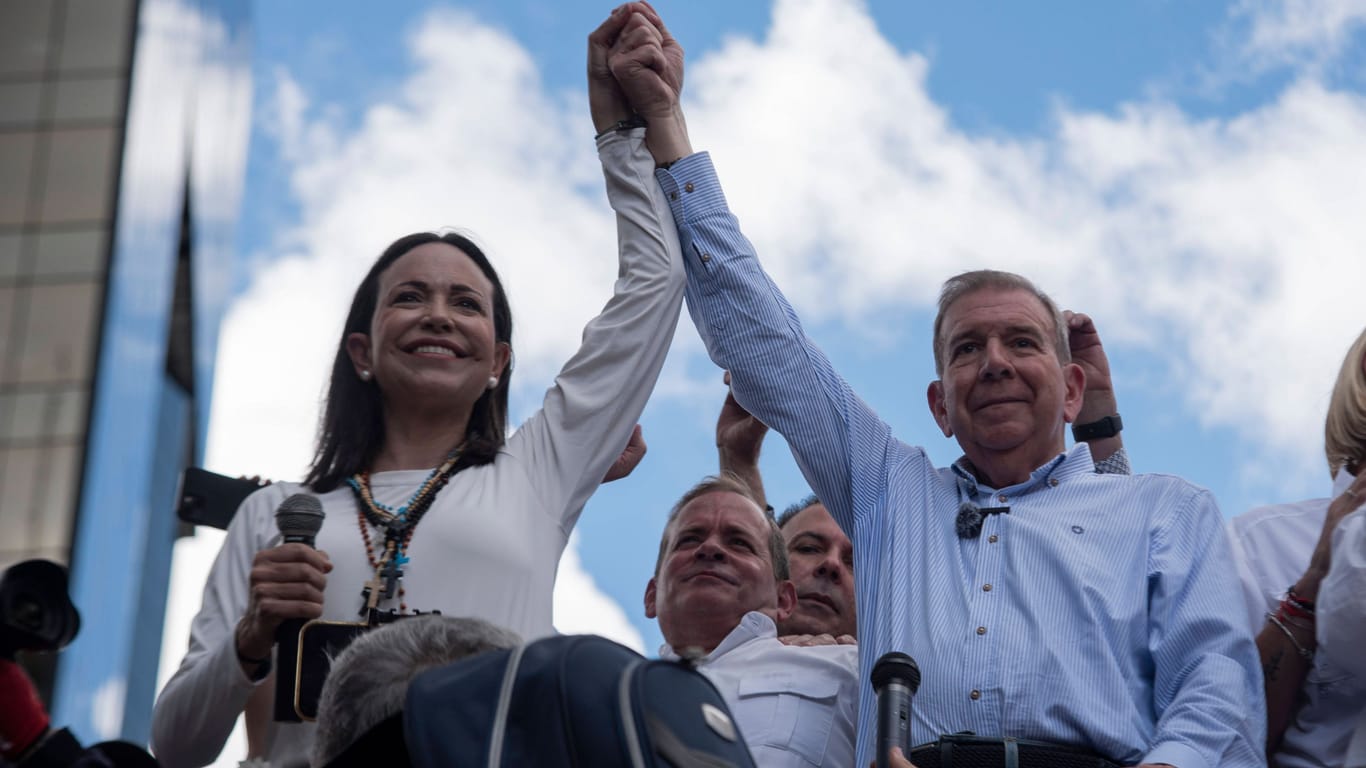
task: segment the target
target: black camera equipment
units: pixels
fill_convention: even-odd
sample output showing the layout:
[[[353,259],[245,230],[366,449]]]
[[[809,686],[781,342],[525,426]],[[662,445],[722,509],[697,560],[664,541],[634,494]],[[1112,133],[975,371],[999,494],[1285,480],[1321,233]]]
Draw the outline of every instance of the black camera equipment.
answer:
[[[0,578],[0,658],[13,660],[18,651],[56,651],[68,645],[78,632],[80,624],[79,614],[68,596],[68,580],[66,568],[46,560],[28,560],[9,567]]]
[[[155,768],[159,763],[144,750],[127,742],[109,741],[84,749],[67,728],[52,729],[48,714],[31,681],[15,659],[17,652],[55,652],[68,645],[79,631],[80,617],[68,594],[68,576],[64,567],[46,560],[30,560],[16,564],[0,575],[0,764],[26,768]]]

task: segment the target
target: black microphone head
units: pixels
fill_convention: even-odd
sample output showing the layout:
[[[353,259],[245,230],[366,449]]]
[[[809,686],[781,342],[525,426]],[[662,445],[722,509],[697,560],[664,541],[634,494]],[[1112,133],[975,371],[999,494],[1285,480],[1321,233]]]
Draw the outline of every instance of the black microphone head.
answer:
[[[312,495],[301,493],[289,496],[279,506],[276,513],[277,528],[286,542],[302,542],[312,546],[324,520],[325,514],[318,499]]]
[[[893,651],[885,654],[876,662],[871,672],[870,679],[875,691],[880,692],[885,685],[896,680],[907,686],[912,694],[917,691],[921,681],[921,674],[917,664],[912,657],[904,653]]]

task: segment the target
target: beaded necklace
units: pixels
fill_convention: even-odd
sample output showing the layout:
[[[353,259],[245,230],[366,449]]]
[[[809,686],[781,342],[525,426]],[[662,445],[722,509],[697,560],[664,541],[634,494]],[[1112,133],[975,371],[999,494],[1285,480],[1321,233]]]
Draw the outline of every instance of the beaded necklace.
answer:
[[[396,510],[375,500],[370,487],[368,472],[361,471],[346,480],[357,497],[357,517],[368,560],[374,571],[374,577],[364,585],[361,595],[362,603],[359,613],[364,616],[382,600],[392,599],[396,593],[400,600],[399,613],[406,613],[407,607],[403,599],[406,592],[400,583],[404,574],[402,567],[408,563],[406,552],[417,525],[431,506],[437,494],[454,473],[462,451],[457,447],[439,467],[434,468],[423,483],[407,502]],[[384,532],[384,552],[377,558],[369,529],[371,525]]]

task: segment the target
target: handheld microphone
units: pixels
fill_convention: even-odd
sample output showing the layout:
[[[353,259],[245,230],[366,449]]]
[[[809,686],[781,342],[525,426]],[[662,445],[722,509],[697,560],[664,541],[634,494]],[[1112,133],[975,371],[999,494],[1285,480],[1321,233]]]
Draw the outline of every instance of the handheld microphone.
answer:
[[[277,527],[283,539],[282,543],[301,543],[313,548],[324,520],[325,514],[318,499],[312,495],[300,493],[287,497],[278,508],[275,516]],[[299,636],[305,622],[302,618],[283,621],[276,629],[277,660],[279,665],[294,665],[298,657]],[[294,688],[279,684],[286,676],[277,675],[274,709],[275,721],[297,722],[301,720],[294,707]]]
[[[911,701],[921,682],[921,674],[915,661],[907,654],[895,651],[884,654],[875,664],[870,677],[878,702],[878,719],[876,763],[877,768],[886,768],[890,765],[889,757],[892,747],[899,747],[909,760],[910,746],[910,711]]]
[[[275,516],[277,527],[283,539],[283,543],[302,543],[314,548],[317,534],[322,526],[325,514],[318,499],[312,495],[300,493],[288,496],[278,508]]]

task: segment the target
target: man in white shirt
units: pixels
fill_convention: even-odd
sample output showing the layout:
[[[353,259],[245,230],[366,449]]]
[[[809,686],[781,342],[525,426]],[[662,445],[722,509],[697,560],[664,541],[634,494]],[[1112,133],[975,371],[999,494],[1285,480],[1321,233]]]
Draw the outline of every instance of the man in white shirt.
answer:
[[[708,478],[685,494],[672,510],[662,538],[655,573],[645,589],[645,615],[658,619],[666,642],[661,657],[690,657],[722,693],[758,766],[851,766],[854,760],[857,684],[857,647],[850,645],[799,647],[785,645],[777,640],[776,623],[785,620],[796,604],[796,591],[789,578],[784,536],[741,482],[731,477]]]

